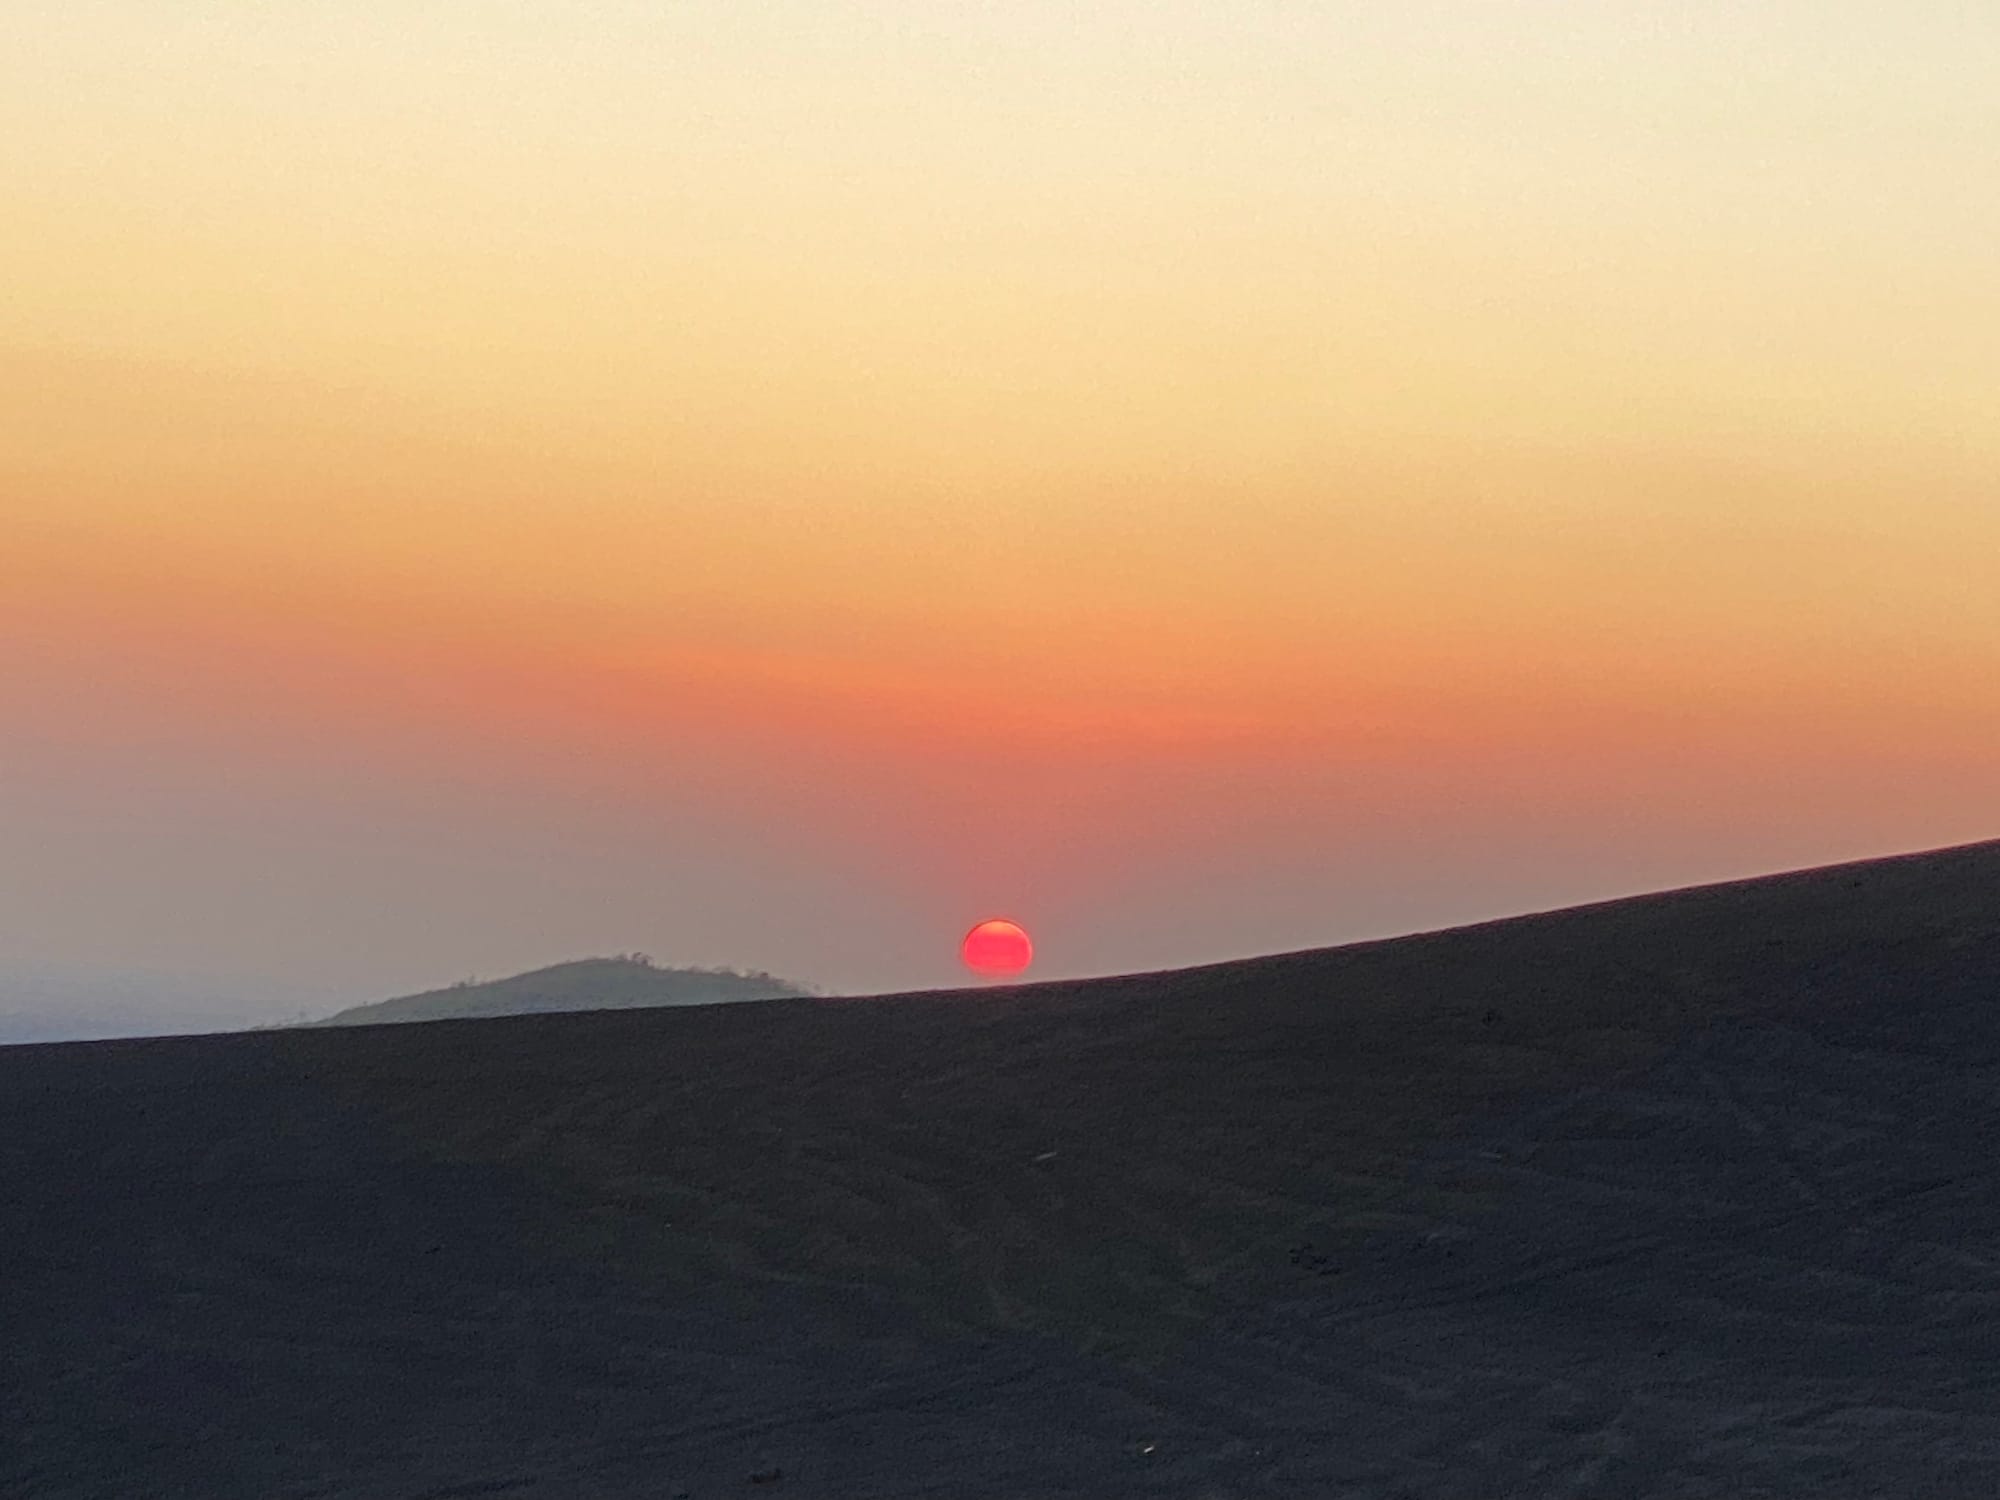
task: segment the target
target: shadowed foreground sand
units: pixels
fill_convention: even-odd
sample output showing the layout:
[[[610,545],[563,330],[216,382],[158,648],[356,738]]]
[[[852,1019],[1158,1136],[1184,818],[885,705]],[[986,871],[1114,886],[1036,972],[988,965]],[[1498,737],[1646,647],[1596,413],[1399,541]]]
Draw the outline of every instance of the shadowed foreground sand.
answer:
[[[2000,844],[1163,976],[1013,990],[0,1050],[0,1495],[15,1496],[417,1497],[1018,1496],[1982,1496],[2000,1486]]]

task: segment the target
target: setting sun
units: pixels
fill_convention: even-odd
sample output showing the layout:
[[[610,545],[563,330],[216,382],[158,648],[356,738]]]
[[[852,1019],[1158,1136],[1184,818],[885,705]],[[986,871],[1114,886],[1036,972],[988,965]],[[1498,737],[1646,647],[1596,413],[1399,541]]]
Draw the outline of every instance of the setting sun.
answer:
[[[979,923],[968,932],[961,945],[961,956],[966,968],[984,977],[1002,977],[1020,974],[1028,968],[1033,958],[1032,943],[1025,929],[1009,919],[989,919]]]

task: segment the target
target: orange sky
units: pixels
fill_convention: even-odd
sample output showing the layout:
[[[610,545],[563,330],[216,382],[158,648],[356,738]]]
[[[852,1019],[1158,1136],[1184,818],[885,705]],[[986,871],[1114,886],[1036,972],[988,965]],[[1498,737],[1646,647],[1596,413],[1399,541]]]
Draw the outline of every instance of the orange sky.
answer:
[[[0,69],[0,157],[12,226],[0,243],[0,946],[40,965],[105,964],[379,991],[615,947],[779,969],[844,989],[948,979],[957,932],[991,908],[1030,918],[1047,973],[1130,967],[1324,941],[1683,880],[2000,833],[2000,282],[1990,266],[2000,235],[2000,22],[1974,6],[1416,6],[851,4],[177,8],[105,2],[32,8]]]

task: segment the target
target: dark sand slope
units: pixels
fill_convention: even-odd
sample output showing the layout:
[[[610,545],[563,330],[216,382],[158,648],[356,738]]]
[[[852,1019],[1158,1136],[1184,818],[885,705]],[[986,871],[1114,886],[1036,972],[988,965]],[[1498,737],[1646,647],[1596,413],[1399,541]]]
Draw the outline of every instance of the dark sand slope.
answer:
[[[654,1011],[0,1050],[0,1495],[23,1496],[1474,1496],[1995,1496],[2000,1473],[2000,844],[1356,947],[1120,981],[976,994]]]

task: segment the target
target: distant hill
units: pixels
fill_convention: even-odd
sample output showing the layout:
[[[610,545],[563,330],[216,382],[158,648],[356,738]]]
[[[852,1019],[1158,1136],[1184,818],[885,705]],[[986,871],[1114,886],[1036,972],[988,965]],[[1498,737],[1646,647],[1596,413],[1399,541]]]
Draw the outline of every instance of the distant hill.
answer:
[[[445,988],[352,1007],[313,1024],[323,1026],[355,1026],[542,1013],[700,1005],[804,996],[804,988],[762,972],[660,967],[643,958],[619,957],[572,961],[489,982],[466,982]]]

